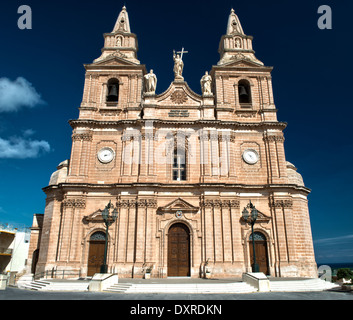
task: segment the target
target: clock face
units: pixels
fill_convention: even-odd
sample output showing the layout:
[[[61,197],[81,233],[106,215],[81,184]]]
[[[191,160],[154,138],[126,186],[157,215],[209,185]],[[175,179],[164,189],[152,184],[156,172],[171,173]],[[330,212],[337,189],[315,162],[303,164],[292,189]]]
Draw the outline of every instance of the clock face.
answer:
[[[115,155],[114,151],[110,148],[102,148],[98,153],[98,158],[100,162],[105,163],[109,163],[114,160]]]
[[[246,163],[251,164],[255,164],[259,161],[259,157],[258,153],[255,150],[249,149],[243,153],[243,158]]]

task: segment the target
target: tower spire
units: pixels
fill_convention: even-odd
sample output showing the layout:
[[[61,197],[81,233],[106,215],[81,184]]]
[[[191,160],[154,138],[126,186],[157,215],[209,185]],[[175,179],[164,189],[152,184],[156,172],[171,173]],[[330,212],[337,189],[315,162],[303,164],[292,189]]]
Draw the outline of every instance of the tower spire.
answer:
[[[109,57],[115,57],[129,61],[136,64],[140,64],[140,62],[137,58],[138,45],[137,36],[131,32],[129,17],[125,5],[124,5],[116,21],[114,28],[112,32],[104,34],[105,42],[104,47],[102,50],[102,55],[97,59],[93,62],[97,62],[105,59]]]
[[[238,34],[245,35],[241,25],[240,21],[238,17],[235,13],[234,9],[232,8],[229,16],[227,28],[227,35],[230,35],[238,33]]]
[[[127,33],[131,33],[130,25],[129,21],[129,17],[126,8],[126,6],[124,5],[121,12],[120,13],[117,20],[113,30],[112,32],[118,32],[118,31]]]
[[[222,36],[219,48],[219,52],[221,58],[217,65],[221,65],[231,63],[237,60],[246,60],[251,61],[259,65],[263,65],[263,63],[256,58],[254,54],[255,53],[252,47],[252,43],[253,37],[245,34],[243,30],[242,26],[238,17],[235,13],[234,9],[231,9],[230,15],[229,15],[226,34]]]

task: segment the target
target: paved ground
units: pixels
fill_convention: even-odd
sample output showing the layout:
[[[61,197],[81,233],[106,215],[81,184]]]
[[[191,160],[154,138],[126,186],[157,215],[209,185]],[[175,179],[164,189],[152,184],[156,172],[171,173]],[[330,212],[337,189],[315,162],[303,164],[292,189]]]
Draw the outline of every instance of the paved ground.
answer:
[[[8,288],[4,291],[0,291],[0,301],[3,300],[130,300],[138,302],[138,300],[169,300],[176,301],[176,300],[185,302],[187,300],[203,300],[207,303],[207,301],[234,300],[353,300],[353,293],[339,292],[332,291],[318,292],[279,293],[275,292],[271,293],[232,294],[131,294],[109,293],[74,292],[67,293],[63,292],[40,292],[24,290],[20,290],[16,288]]]

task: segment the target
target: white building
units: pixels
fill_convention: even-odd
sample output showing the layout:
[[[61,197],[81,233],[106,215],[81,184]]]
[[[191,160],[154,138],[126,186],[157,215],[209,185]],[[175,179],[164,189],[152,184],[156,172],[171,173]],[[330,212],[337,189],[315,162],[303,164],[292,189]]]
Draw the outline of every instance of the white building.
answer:
[[[0,224],[0,274],[13,274],[21,273],[25,268],[27,263],[27,259],[30,239],[30,229],[24,228],[20,229],[9,226],[5,226]]]

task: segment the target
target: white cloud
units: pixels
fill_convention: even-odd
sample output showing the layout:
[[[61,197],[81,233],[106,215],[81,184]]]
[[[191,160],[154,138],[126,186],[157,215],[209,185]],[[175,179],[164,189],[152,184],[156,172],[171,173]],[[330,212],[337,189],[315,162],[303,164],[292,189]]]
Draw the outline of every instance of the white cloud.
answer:
[[[353,241],[353,235],[345,235],[347,236],[343,236],[337,237],[329,238],[314,240],[314,243],[324,245],[331,245],[339,243],[345,243]]]
[[[33,140],[15,137],[13,137],[7,140],[0,138],[0,159],[21,159],[36,158],[45,153],[50,152],[50,146],[47,141],[43,141]]]
[[[353,257],[353,235],[352,234],[348,235],[341,236],[314,240],[315,254],[317,261],[326,263],[331,262],[329,263],[337,262],[341,263],[346,262],[351,262]]]
[[[27,129],[23,131],[24,138],[25,137],[29,137],[35,134],[35,131],[32,129]]]
[[[40,94],[36,90],[32,85],[32,84],[22,77],[18,77],[14,82],[7,78],[0,78],[0,113],[7,112],[12,112],[17,111],[23,107],[29,107],[31,108],[39,104],[43,104],[44,102],[41,98]]]

